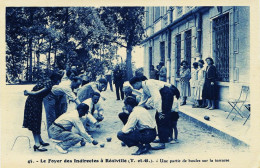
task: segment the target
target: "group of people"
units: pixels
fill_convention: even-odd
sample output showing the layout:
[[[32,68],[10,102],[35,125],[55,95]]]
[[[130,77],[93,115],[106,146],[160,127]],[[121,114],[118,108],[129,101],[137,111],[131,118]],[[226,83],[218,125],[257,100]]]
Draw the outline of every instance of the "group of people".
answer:
[[[174,97],[183,101],[179,105],[185,105],[187,97],[191,94],[195,101],[193,107],[204,107],[206,103],[208,109],[215,109],[214,101],[216,97],[216,81],[217,75],[213,60],[207,57],[206,61],[208,65],[205,69],[203,60],[193,63],[194,70],[192,74],[186,61],[181,62],[180,77],[180,89],[165,81],[167,77],[155,79],[148,79],[142,75],[135,76],[129,81],[130,85],[125,85],[124,83],[122,71],[119,66],[116,66],[113,72],[108,68],[105,73],[105,78],[101,77],[96,81],[84,81],[84,76],[78,74],[75,67],[68,68],[62,72],[53,72],[48,81],[44,83],[40,82],[33,87],[32,91],[25,90],[24,95],[28,96],[25,105],[23,127],[27,128],[32,131],[35,142],[34,151],[47,151],[46,146],[50,145],[41,139],[42,105],[44,103],[48,133],[49,138],[57,142],[56,149],[61,153],[67,153],[69,148],[77,144],[83,146],[88,142],[97,145],[98,141],[93,138],[89,133],[90,130],[100,128],[100,124],[104,119],[104,110],[101,103],[99,102],[100,98],[104,101],[107,99],[101,96],[101,92],[106,90],[109,82],[111,91],[113,91],[111,80],[114,80],[117,92],[117,100],[124,99],[124,105],[121,112],[117,115],[124,125],[117,135],[118,139],[122,141],[122,146],[137,146],[138,150],[132,154],[137,155],[146,153],[150,150],[154,150],[165,149],[165,143],[178,143],[178,135],[177,122],[179,118],[178,110],[179,106],[178,101],[174,101]],[[68,109],[68,103],[76,104],[74,109]],[[166,69],[162,63],[161,65],[162,74],[166,74]],[[142,90],[141,95],[133,93],[134,90]],[[155,116],[152,116],[149,109],[155,109]],[[152,142],[159,145],[151,145]]]
[[[99,103],[100,96],[104,101],[105,99],[100,94],[107,86],[107,80],[101,77],[98,81],[89,82],[86,84],[83,83],[82,75],[81,77],[73,66],[63,71],[55,72],[54,71],[47,81],[37,83],[33,88],[32,91],[25,90],[24,95],[28,96],[25,105],[23,127],[27,128],[32,131],[35,142],[34,151],[48,151],[45,147],[50,145],[44,142],[41,137],[42,107],[44,101],[44,108],[45,108],[48,136],[55,141],[57,141],[56,149],[61,153],[67,153],[69,148],[78,143],[83,146],[85,145],[86,141],[95,145],[99,143],[88,134],[88,130],[92,128],[100,128],[100,123],[104,118],[103,114],[104,110]],[[68,109],[68,103],[75,103],[75,109]]]
[[[215,65],[214,67],[214,62],[212,58],[208,57],[210,58],[206,58],[207,65],[205,69],[204,65],[204,61],[202,60],[197,61],[199,62],[194,62],[193,65],[194,71],[190,72],[192,71],[188,68],[188,62],[186,61],[182,61],[181,63],[180,76],[180,90],[182,101],[180,105],[185,105],[186,103],[187,97],[191,96],[191,98],[193,101],[193,107],[196,108],[206,108],[211,110],[215,109],[215,102],[217,95],[216,89],[217,73]]]

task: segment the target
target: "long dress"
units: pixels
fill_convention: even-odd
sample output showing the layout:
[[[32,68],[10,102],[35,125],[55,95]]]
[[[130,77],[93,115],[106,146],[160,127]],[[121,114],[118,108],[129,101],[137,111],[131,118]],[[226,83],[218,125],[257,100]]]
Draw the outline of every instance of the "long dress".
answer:
[[[189,82],[191,75],[190,70],[188,67],[187,69],[183,70],[185,69],[181,69],[180,72],[180,78],[182,79],[180,83],[180,96],[183,97],[189,97],[190,95],[190,82]]]
[[[191,98],[195,100],[196,100],[196,89],[198,82],[198,69],[194,69],[194,71],[192,71],[191,76],[190,82],[191,94]]]
[[[198,71],[198,81],[196,89],[196,100],[202,100],[202,94],[203,88],[205,81],[205,72],[204,68],[200,68]]]
[[[36,134],[40,134],[41,132],[42,113],[42,108],[43,98],[48,95],[51,91],[51,87],[49,88],[43,92],[40,93],[36,95],[30,95],[28,96],[25,104],[24,115],[23,127],[26,128],[27,128]],[[44,85],[36,85],[32,90],[32,91],[36,91],[40,90],[44,88]]]
[[[217,96],[216,90],[216,86],[217,74],[216,67],[213,65],[209,66],[207,66],[206,71],[205,83],[204,84],[202,97],[206,99],[213,100],[215,100]],[[215,85],[211,85],[211,82],[215,83],[213,84]]]

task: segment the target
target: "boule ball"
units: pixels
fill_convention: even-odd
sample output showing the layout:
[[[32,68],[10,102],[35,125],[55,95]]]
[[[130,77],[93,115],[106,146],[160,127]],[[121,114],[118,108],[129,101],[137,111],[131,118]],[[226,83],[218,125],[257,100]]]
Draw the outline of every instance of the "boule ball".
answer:
[[[109,138],[106,138],[107,142],[111,142],[112,138],[111,137],[107,137]]]
[[[104,143],[99,145],[101,146],[99,147],[104,148],[105,144]]]
[[[208,121],[210,120],[210,117],[208,116],[204,116],[204,119]]]

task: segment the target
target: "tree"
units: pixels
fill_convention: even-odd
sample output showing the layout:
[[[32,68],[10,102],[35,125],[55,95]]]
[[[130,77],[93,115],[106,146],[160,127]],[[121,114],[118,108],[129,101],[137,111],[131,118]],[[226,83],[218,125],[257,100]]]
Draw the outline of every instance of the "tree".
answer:
[[[100,12],[101,18],[104,23],[104,24],[110,31],[114,33],[114,38],[111,39],[111,42],[115,43],[122,47],[126,48],[127,57],[126,58],[127,80],[128,80],[133,76],[132,67],[132,50],[134,46],[139,45],[142,40],[144,36],[144,28],[143,24],[144,14],[144,7],[101,7]]]

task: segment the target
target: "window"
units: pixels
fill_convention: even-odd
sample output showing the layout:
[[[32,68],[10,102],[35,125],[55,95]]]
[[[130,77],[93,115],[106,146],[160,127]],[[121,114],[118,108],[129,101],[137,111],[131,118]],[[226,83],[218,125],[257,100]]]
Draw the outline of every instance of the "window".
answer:
[[[229,14],[225,14],[213,20],[213,42],[215,63],[217,70],[218,76],[218,80],[224,82],[229,82]]]
[[[181,36],[180,34],[176,36],[176,43],[175,41],[176,49],[176,57],[175,61],[176,59],[176,65],[175,63],[176,67],[176,74],[178,78],[180,75],[180,70],[181,56]]]
[[[191,68],[191,30],[189,30],[185,32],[185,52],[184,50],[185,54],[185,60],[188,62],[190,70]]]
[[[160,53],[161,59],[160,60],[161,62],[165,62],[165,42],[163,41],[164,42],[160,42]]]
[[[177,15],[178,17],[182,15],[183,13],[183,7],[177,7]]]
[[[155,7],[155,16],[154,21],[158,20],[160,17],[160,7]]]
[[[152,47],[149,47],[149,70],[152,64],[152,58],[153,60],[152,55]]]

